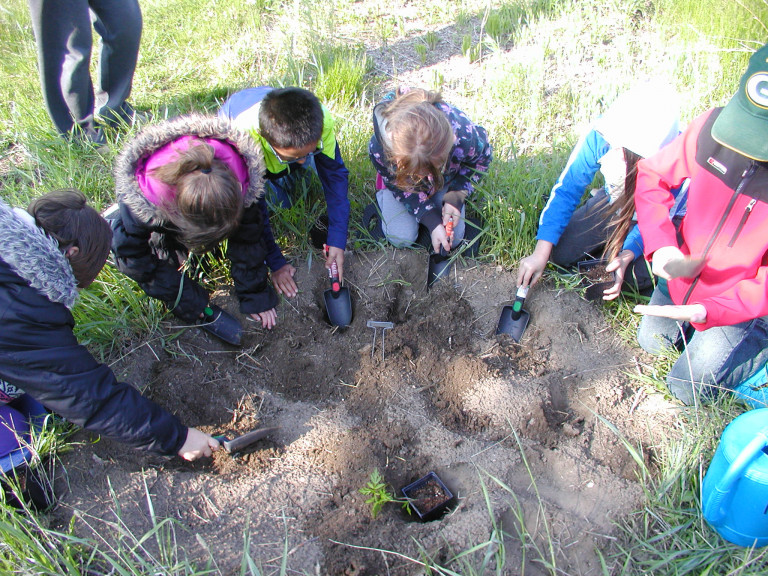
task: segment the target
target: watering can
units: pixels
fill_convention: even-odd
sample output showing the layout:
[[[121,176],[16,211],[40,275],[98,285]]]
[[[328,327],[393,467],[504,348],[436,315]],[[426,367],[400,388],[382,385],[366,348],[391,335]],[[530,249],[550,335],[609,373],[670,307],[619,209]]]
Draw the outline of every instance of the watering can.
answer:
[[[764,408],[768,407],[768,362],[758,370],[758,371],[743,382],[736,386],[733,390],[734,395],[752,408]]]
[[[703,516],[724,539],[743,547],[760,547],[768,545],[768,408],[751,410],[735,418],[723,431],[719,445],[704,478],[702,486]]]

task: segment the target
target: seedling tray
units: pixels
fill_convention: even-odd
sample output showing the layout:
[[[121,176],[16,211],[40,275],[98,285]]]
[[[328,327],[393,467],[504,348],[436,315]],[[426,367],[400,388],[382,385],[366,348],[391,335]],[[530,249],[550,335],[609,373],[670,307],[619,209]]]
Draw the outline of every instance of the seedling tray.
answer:
[[[594,259],[578,262],[577,265],[578,273],[587,281],[587,287],[584,296],[587,300],[593,301],[602,299],[604,290],[612,286],[616,281],[614,272],[608,272],[604,269],[609,262],[604,259]]]
[[[435,472],[429,472],[427,475],[412,483],[402,489],[402,494],[409,500],[411,508],[419,518],[423,522],[434,520],[441,517],[454,497],[452,493],[437,475]]]

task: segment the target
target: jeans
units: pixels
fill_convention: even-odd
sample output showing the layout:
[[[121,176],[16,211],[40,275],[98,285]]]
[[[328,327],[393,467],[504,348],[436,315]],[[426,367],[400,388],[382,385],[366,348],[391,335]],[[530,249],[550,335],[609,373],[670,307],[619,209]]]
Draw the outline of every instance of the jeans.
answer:
[[[66,135],[76,127],[91,136],[95,131],[94,114],[100,115],[108,122],[130,121],[133,109],[125,102],[131,91],[134,72],[136,67],[143,23],[138,0],[28,0],[33,28],[38,47],[38,64],[46,107],[58,131]],[[93,27],[101,39],[98,80],[95,87],[90,74],[91,55],[93,46],[91,20],[93,15]]]
[[[382,230],[388,241],[396,247],[408,247],[415,243],[418,236],[419,223],[413,215],[406,210],[404,205],[398,201],[390,190],[386,189],[377,190],[376,196],[382,217]],[[460,220],[454,224],[452,247],[456,246],[463,240],[465,232],[465,206],[462,206]],[[445,187],[434,195],[435,205],[442,206],[442,200],[448,188]]]
[[[687,323],[683,323],[667,318],[644,316],[638,330],[638,342],[643,349],[656,355],[666,348],[673,348],[683,351],[667,376],[667,384],[671,393],[686,405],[693,405],[697,396],[706,401],[715,397],[720,390],[731,390],[758,370],[768,361],[768,323],[764,317],[728,326],[713,327],[703,331],[696,331]],[[650,301],[651,305],[673,305],[671,298],[658,287],[654,291]]]
[[[293,200],[292,195],[296,195],[295,190],[303,183],[308,183],[311,176],[311,171],[317,173],[314,157],[309,155],[302,165],[297,164],[291,165],[291,169],[288,174],[274,180],[266,180],[265,198],[269,207],[273,210],[276,208],[289,209],[293,206]]]

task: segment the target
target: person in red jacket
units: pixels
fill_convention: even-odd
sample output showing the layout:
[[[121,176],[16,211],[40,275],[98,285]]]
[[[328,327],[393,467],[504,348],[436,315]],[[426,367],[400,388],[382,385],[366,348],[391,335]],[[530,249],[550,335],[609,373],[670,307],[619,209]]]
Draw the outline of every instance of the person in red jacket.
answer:
[[[768,234],[765,227],[768,220],[768,44],[753,54],[736,94],[724,108],[711,109],[694,120],[684,133],[657,154],[639,162],[635,203],[646,256],[659,280],[649,305],[636,305],[635,311],[644,315],[638,331],[638,342],[646,350],[655,354],[672,345],[684,351],[668,373],[667,383],[672,394],[686,404],[713,397],[720,389],[732,389],[768,362]],[[690,178],[687,213],[678,232],[668,216],[673,200],[671,191],[686,179]]]

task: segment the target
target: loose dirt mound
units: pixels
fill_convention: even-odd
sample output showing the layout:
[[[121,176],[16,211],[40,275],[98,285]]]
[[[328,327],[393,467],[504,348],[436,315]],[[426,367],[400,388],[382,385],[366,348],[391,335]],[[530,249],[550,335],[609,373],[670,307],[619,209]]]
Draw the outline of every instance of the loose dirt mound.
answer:
[[[514,275],[491,266],[460,261],[451,277],[426,290],[427,254],[419,250],[348,254],[344,267],[354,303],[354,323],[346,330],[333,329],[325,319],[323,296],[328,281],[321,262],[296,266],[301,295],[280,305],[278,326],[269,333],[248,322],[243,349],[232,348],[193,328],[163,346],[160,338],[133,351],[114,368],[187,423],[212,433],[240,434],[259,426],[281,426],[252,453],[235,458],[221,451],[211,460],[193,464],[147,456],[108,441],[82,445],[63,458],[68,481],[56,519],[68,523],[72,509],[82,511],[75,527],[84,534],[93,529],[109,540],[117,520],[113,498],[120,503],[120,520],[138,535],[151,528],[148,492],[156,516],[178,519],[176,538],[192,558],[213,558],[224,575],[237,571],[244,549],[244,532],[251,531],[250,554],[265,566],[278,566],[288,547],[288,565],[294,570],[320,574],[415,574],[417,564],[376,548],[419,559],[418,543],[437,560],[489,540],[495,525],[504,528],[508,573],[518,573],[525,546],[526,574],[547,573],[544,562],[572,575],[601,573],[595,548],[604,548],[615,531],[613,523],[639,504],[640,490],[634,481],[636,466],[610,422],[633,445],[653,446],[652,434],[663,434],[669,406],[632,385],[624,372],[635,370],[634,351],[620,344],[598,308],[573,293],[538,284],[525,302],[532,320],[520,344],[494,334],[501,309],[514,295]],[[360,491],[376,468],[396,490],[434,470],[457,496],[449,514],[436,522],[420,523],[390,503],[375,520]],[[372,348],[373,330],[367,327],[367,320],[391,321],[392,327]],[[219,293],[214,300],[234,313],[238,307],[230,293]]]

